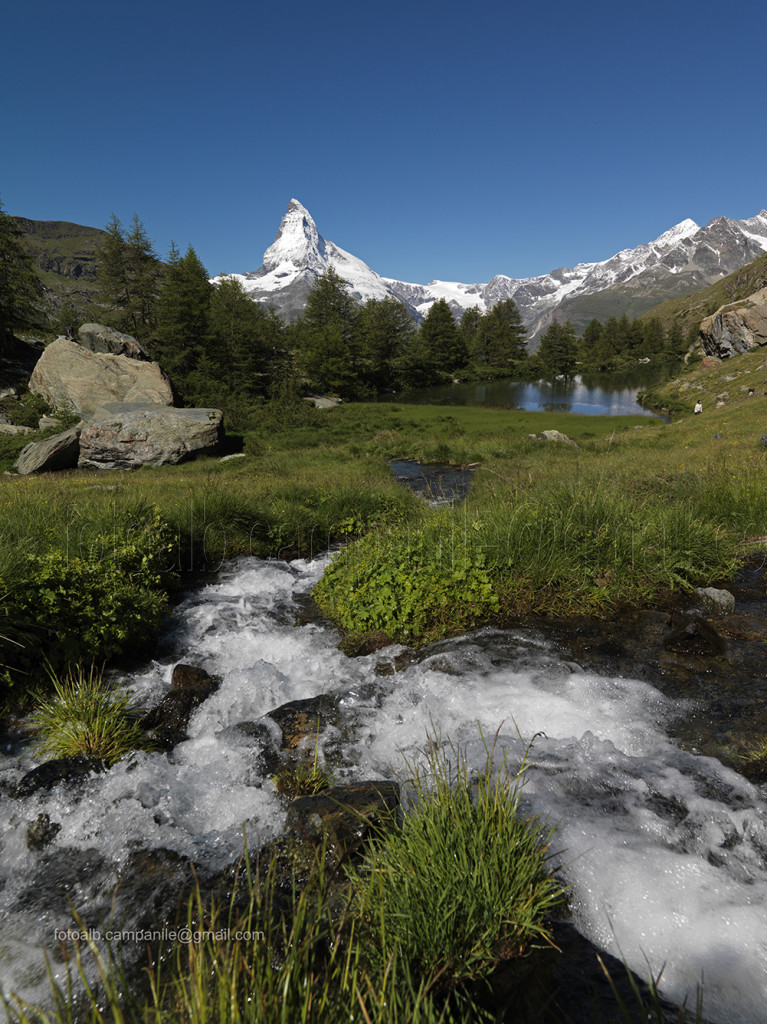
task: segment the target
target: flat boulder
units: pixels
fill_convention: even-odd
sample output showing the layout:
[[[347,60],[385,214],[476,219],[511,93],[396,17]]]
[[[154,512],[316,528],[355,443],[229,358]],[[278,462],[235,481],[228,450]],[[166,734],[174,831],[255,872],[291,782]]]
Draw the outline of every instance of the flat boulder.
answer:
[[[703,348],[707,356],[726,358],[753,350],[767,343],[767,288],[763,288],[744,299],[723,306],[700,323],[699,336]]]
[[[576,442],[569,438],[567,435],[556,430],[545,430],[541,432],[540,438],[547,441],[566,444],[573,447],[578,448]]]
[[[18,456],[15,467],[21,475],[49,472],[75,468],[78,463],[80,426],[40,441],[28,444]]]
[[[122,355],[91,352],[74,342],[62,339],[55,341],[47,347],[36,364],[29,381],[29,390],[43,397],[53,410],[74,412],[84,419],[92,419],[98,408],[109,402],[133,403],[163,407],[173,405],[173,396],[170,382],[158,364]]]
[[[79,468],[130,469],[145,465],[156,466],[178,463],[187,457],[202,451],[215,449],[219,443],[223,432],[223,413],[215,409],[182,409],[141,403],[113,402],[94,410],[91,421],[83,427],[80,437]],[[126,357],[105,357],[122,359]]]
[[[88,323],[82,325],[78,330],[77,335],[81,346],[91,352],[116,355],[124,355],[130,358],[149,362],[150,357],[141,344],[133,337],[97,323]]]

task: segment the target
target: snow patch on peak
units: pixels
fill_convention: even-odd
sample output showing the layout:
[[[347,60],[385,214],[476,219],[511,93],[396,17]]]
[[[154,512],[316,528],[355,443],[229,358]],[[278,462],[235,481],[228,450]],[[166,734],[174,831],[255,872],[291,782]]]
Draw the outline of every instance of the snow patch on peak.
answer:
[[[326,267],[325,252],[326,242],[319,234],[316,224],[308,210],[297,199],[291,199],[274,241],[264,254],[263,268],[266,272],[289,271],[290,267],[297,269],[309,268],[321,274]]]
[[[693,220],[688,218],[677,224],[660,235],[653,244],[660,247],[677,245],[683,239],[692,237],[700,230],[699,225]]]

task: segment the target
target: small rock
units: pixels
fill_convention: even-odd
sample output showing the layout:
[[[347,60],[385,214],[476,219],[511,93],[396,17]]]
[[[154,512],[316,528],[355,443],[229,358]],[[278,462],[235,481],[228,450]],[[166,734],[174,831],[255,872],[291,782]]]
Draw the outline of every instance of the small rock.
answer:
[[[61,825],[51,821],[50,816],[46,813],[40,813],[35,820],[27,824],[26,839],[27,848],[32,851],[37,851],[42,849],[52,841],[61,829]]]
[[[397,827],[400,819],[400,787],[396,782],[372,781],[346,785],[336,785],[319,795],[299,797],[290,804],[285,828],[299,837],[316,841],[324,840],[331,863],[338,864],[359,852],[366,840],[382,830]]]
[[[73,468],[77,465],[80,447],[80,429],[76,427],[45,440],[28,444],[19,455],[15,465],[21,475],[56,471]]]
[[[697,601],[706,611],[710,615],[717,617],[722,617],[733,614],[735,609],[735,597],[727,590],[710,587],[708,588],[696,588],[694,593]]]
[[[142,717],[140,721],[141,727],[150,732],[162,750],[169,750],[187,738],[187,727],[192,714],[210,695],[218,689],[219,681],[212,677],[202,670],[193,666],[178,665],[174,668],[171,691],[165,695],[159,703]]]
[[[171,681],[171,687],[172,691],[200,688],[214,689],[217,685],[214,679],[204,670],[196,666],[179,663],[173,669]]]
[[[42,416],[38,422],[38,429],[41,431],[60,426],[60,422],[57,418],[49,416]]]
[[[337,725],[340,719],[339,698],[333,695],[323,694],[316,697],[289,702],[268,713],[268,717],[278,725],[282,734],[281,750],[294,750],[306,737],[316,737],[318,732],[330,725]]]
[[[17,435],[27,434],[33,431],[33,428],[27,426],[11,424],[11,423],[0,422],[0,434]]]
[[[578,449],[578,445],[566,435],[556,430],[544,430],[541,435],[542,439],[549,441],[563,443],[567,444]]]

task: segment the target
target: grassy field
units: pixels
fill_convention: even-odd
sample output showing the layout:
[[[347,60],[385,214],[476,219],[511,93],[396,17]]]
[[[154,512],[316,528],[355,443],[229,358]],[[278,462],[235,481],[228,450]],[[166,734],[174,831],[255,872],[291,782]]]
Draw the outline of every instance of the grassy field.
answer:
[[[316,594],[328,614],[353,635],[377,632],[419,643],[472,625],[537,612],[602,612],[626,603],[658,601],[672,592],[725,579],[767,533],[766,451],[760,444],[767,408],[767,375],[760,357],[747,356],[673,384],[689,409],[702,393],[705,412],[670,424],[645,417],[593,417],[474,408],[351,404],[301,417],[307,422],[282,428],[271,421],[244,438],[244,456],[224,461],[209,456],[181,466],[125,472],[71,472],[28,478],[0,476],[0,635],[7,682],[26,685],[39,678],[42,653],[60,670],[71,662],[107,659],[151,640],[176,589],[201,571],[215,571],[224,559],[241,554],[284,557],[318,554],[332,544],[361,538],[337,558]],[[405,457],[478,465],[469,499],[455,510],[432,510],[395,482],[386,460]],[[560,429],[576,446],[530,439],[545,429]],[[730,384],[725,406],[717,410],[710,399]]]

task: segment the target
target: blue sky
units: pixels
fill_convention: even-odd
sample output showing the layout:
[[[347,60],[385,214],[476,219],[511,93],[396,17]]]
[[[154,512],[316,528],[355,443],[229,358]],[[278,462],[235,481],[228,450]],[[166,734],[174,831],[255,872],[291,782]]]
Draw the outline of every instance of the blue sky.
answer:
[[[32,0],[6,5],[2,19],[0,199],[7,213],[104,227],[113,211],[126,225],[137,212],[162,257],[173,239],[183,251],[191,243],[211,274],[257,269],[291,196],[309,208],[321,233],[384,275],[422,283],[432,279],[486,281],[496,273],[523,277],[602,258],[651,239],[687,216],[703,224],[716,216],[749,217],[767,206],[767,84],[763,55],[767,8],[763,2],[649,1],[633,6],[604,2],[518,4],[494,0],[474,8],[450,0],[388,3],[201,3],[196,0],[136,0],[129,5]]]

